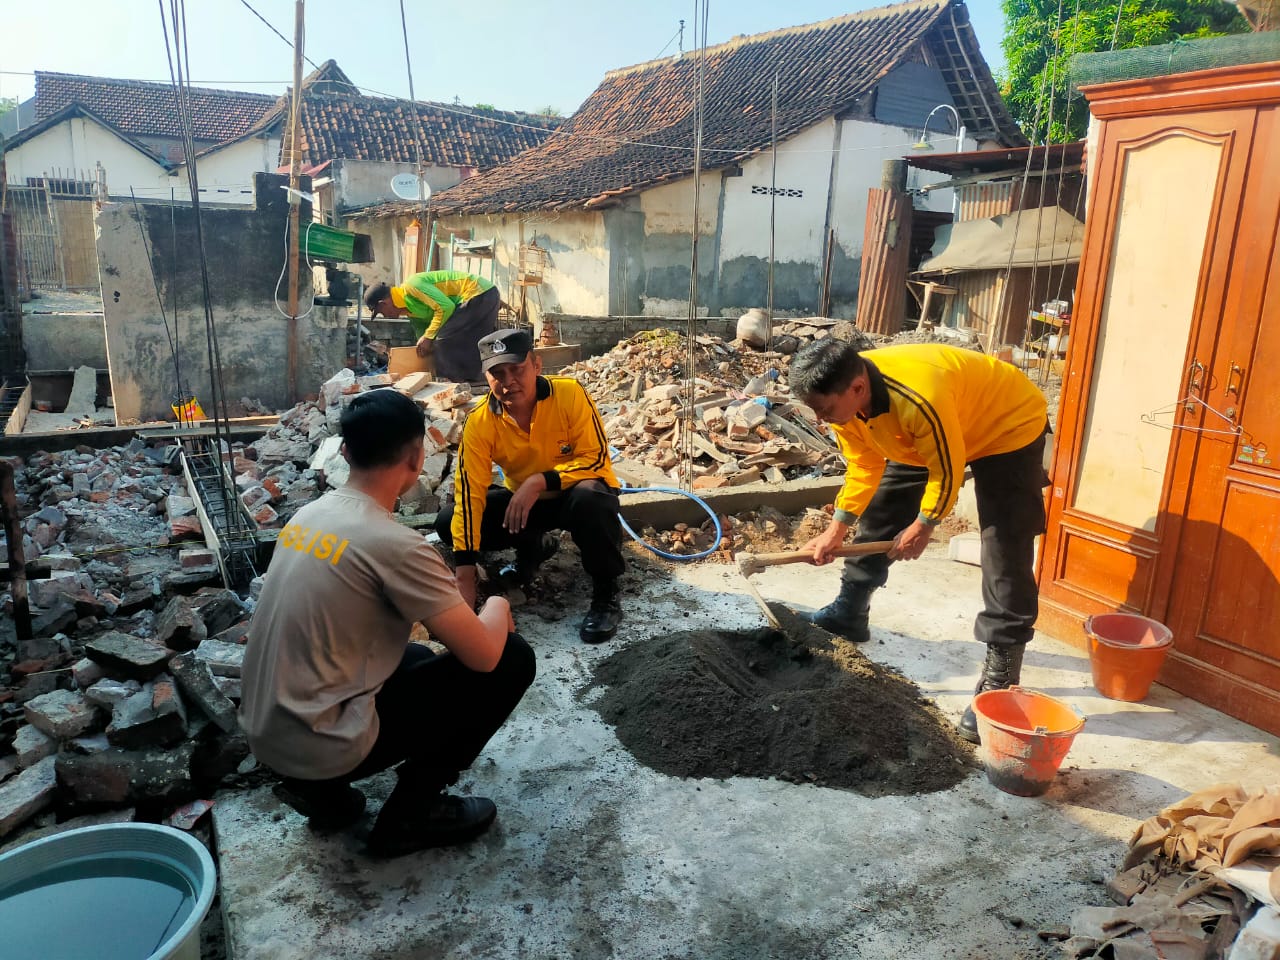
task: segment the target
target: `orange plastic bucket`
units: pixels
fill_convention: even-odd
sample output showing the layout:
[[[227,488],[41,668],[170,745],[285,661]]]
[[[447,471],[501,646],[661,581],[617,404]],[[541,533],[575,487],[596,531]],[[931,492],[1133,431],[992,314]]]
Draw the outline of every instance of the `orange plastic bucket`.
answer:
[[[1143,701],[1160,670],[1172,643],[1172,634],[1168,627],[1150,618],[1128,613],[1113,613],[1091,616],[1083,625],[1087,636],[1093,683],[1098,692],[1110,699],[1130,702]]]
[[[988,780],[1002,791],[1020,796],[1039,796],[1048,790],[1077,733],[1082,729],[1086,719],[1070,705],[1049,695],[1015,686],[1004,690],[985,691],[974,698],[973,703]]]

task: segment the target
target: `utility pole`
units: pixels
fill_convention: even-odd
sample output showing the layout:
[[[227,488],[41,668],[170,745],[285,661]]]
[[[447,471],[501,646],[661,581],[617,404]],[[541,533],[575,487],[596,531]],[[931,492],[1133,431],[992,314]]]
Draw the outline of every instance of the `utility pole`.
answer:
[[[297,330],[298,308],[300,225],[300,177],[301,165],[299,148],[302,69],[304,49],[304,0],[296,0],[294,49],[293,90],[290,130],[289,229],[288,274],[287,383],[287,392],[291,403],[297,401],[298,334]]]

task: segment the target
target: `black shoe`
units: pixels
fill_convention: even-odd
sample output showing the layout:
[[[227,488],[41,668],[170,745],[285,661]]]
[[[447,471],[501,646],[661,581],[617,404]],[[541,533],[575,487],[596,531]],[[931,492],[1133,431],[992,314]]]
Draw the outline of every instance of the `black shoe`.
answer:
[[[853,643],[865,643],[870,640],[869,621],[870,591],[846,585],[842,585],[840,593],[830,604],[811,614],[803,615],[805,619],[832,634],[840,636]]]
[[[426,802],[422,808],[406,815],[403,811],[384,809],[380,814],[367,840],[369,854],[380,857],[395,857],[422,850],[457,845],[470,841],[484,833],[496,819],[496,806],[492,800],[481,797],[460,797],[442,792]]]
[[[975,696],[983,691],[1006,689],[1019,682],[1025,644],[988,644],[983,670],[975,691]],[[957,735],[971,743],[978,744],[980,740],[975,713],[971,702],[957,724]]]
[[[611,582],[604,585],[597,585],[594,590],[592,603],[580,627],[580,636],[584,643],[595,644],[605,642],[615,635],[622,616],[622,612],[616,583]]]
[[[366,796],[353,786],[323,781],[309,781],[292,778],[285,778],[273,787],[274,795],[299,813],[307,817],[311,828],[322,831],[338,830],[353,824],[363,813],[366,802]]]
[[[498,578],[505,584],[516,587],[525,587],[530,583],[542,564],[556,555],[559,548],[559,539],[554,533],[543,533],[539,539],[535,549],[527,555],[523,555],[518,550],[515,563],[506,565],[499,570]]]

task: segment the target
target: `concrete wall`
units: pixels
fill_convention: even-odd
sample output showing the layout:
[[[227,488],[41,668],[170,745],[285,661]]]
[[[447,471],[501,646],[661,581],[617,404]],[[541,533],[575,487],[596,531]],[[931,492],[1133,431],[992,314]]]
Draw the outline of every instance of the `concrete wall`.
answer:
[[[919,132],[868,120],[829,120],[815,125],[778,146],[776,188],[770,150],[742,163],[741,171],[717,171],[703,175],[699,211],[699,315],[738,317],[745,309],[767,304],[771,193],[774,188],[774,310],[783,315],[808,315],[819,310],[827,223],[835,232],[831,274],[831,315],[850,318],[855,317],[868,188],[879,186],[883,160],[908,153]],[[689,179],[652,188],[603,213],[610,254],[610,314],[677,315],[687,313],[692,245],[693,181]],[[951,191],[938,191],[918,197],[917,205],[925,209],[950,210]],[[916,170],[911,186],[917,188],[946,178]]]
[[[169,204],[145,204],[141,210],[141,224],[131,204],[105,204],[98,216],[98,254],[102,278],[107,354],[118,421],[171,418],[170,403],[175,388],[173,362],[152,278],[154,271],[172,328],[175,320],[170,305],[177,299],[177,344],[184,382],[206,406],[212,402],[199,258],[195,255],[194,222],[190,207],[177,207],[179,259],[173,263]],[[252,210],[203,210],[202,217],[214,322],[220,349],[222,378],[229,401],[247,396],[279,410],[292,405],[299,397],[316,392],[322,382],[345,364],[347,309],[317,307],[297,324],[297,398],[287,395],[287,320],[273,301],[284,256],[283,240],[289,210],[280,175],[257,176],[257,207]],[[304,269],[299,300],[304,305],[310,301],[310,278]],[[141,232],[146,231],[152,257],[148,260]],[[304,203],[303,220],[310,217],[310,207]]]
[[[90,314],[26,313],[23,318],[23,340],[27,355],[27,371],[44,371],[74,369],[82,365],[104,370],[108,368],[104,319],[103,314]]]
[[[609,244],[603,218],[599,213],[562,212],[553,218],[531,215],[523,230],[524,243],[535,242],[549,253],[541,289],[529,293],[532,311],[536,315],[540,298],[543,312],[606,316],[609,312]],[[446,217],[440,221],[440,228],[473,230],[475,238],[496,238],[496,259],[493,276],[507,302],[517,305],[520,293],[513,283],[518,268],[521,237],[520,217],[516,215]],[[454,267],[489,276],[489,261],[456,260]]]

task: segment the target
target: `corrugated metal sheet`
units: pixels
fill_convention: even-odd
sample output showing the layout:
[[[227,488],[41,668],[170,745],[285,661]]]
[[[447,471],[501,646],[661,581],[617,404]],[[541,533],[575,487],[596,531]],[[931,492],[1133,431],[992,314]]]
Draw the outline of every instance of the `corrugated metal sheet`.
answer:
[[[1010,212],[1012,208],[1012,199],[1016,186],[1015,181],[969,184],[958,188],[959,204],[958,222],[989,218]]]
[[[1028,268],[1010,271],[1008,287],[1002,298],[1005,270],[965,272],[948,276],[946,282],[960,291],[952,300],[945,323],[971,329],[979,333],[985,342],[999,313],[1006,319],[995,328],[1004,331],[1001,342],[1015,344],[1021,343],[1026,332],[1028,312],[1040,309],[1044,301],[1054,299],[1074,300],[1074,289],[1078,266],[1071,264],[1066,267],[1041,267],[1034,271]]]
[[[912,203],[909,195],[872,187],[868,192],[867,216],[862,257],[858,303],[857,324],[863,332],[890,335],[900,332],[905,314],[906,282],[911,244]]]

